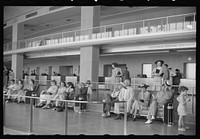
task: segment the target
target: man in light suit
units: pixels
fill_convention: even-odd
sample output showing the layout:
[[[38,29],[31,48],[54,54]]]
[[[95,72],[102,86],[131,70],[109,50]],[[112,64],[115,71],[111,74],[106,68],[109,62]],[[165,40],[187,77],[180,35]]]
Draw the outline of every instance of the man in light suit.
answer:
[[[130,80],[128,79],[126,79],[123,84],[123,86],[120,91],[118,98],[119,101],[127,101],[127,109],[126,107],[127,111],[127,114],[129,114],[131,109],[131,107],[133,103],[133,96],[134,96],[132,87],[130,85]],[[115,118],[115,120],[120,119],[121,119],[120,112],[120,107],[124,107],[124,104],[122,103],[115,103],[114,108],[114,113],[118,114],[117,115]]]

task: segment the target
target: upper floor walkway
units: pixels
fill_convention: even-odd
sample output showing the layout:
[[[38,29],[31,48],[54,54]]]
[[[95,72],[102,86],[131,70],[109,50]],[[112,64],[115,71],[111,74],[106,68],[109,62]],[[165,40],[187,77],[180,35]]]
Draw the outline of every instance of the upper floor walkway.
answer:
[[[160,18],[153,18],[144,20],[134,21],[117,24],[112,24],[98,27],[76,30],[68,32],[63,32],[54,34],[50,34],[45,36],[40,36],[35,38],[20,40],[16,42],[12,42],[4,44],[4,55],[8,55],[10,54],[37,51],[55,49],[63,48],[67,47],[78,48],[82,46],[91,45],[107,44],[112,43],[116,41],[124,42],[138,40],[142,39],[146,40],[147,39],[158,38],[181,37],[181,36],[188,37],[186,36],[196,38],[196,13],[191,13],[187,14],[177,15],[168,16]],[[11,45],[17,45],[17,49],[13,49]]]

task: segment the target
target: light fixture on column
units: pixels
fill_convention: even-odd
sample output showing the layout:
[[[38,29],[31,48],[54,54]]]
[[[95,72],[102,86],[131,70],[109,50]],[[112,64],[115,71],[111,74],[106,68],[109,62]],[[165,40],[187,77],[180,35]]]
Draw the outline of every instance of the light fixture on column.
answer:
[[[191,61],[193,59],[190,57],[188,57],[188,61]]]

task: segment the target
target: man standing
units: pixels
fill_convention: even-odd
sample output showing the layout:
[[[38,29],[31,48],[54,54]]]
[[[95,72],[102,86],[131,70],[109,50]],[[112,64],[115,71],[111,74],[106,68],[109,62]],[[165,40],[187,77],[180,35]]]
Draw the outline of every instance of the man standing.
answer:
[[[127,105],[126,110],[127,108],[127,113],[130,113],[131,107],[133,103],[133,96],[134,96],[132,87],[130,85],[130,80],[128,79],[126,79],[123,84],[124,84],[120,91],[120,93],[118,97],[118,100],[121,101],[127,101]],[[113,119],[118,120],[116,119],[121,119],[120,112],[120,107],[124,108],[124,103],[115,103],[114,108],[114,113],[115,113],[118,115]]]
[[[182,78],[182,74],[181,74],[179,69],[175,69],[175,74],[177,75],[173,76],[173,85],[176,85],[176,87],[173,87],[175,95],[176,94],[178,94],[178,87],[179,89],[178,85],[180,84],[180,79]]]
[[[125,69],[123,73],[123,81],[127,80],[125,79],[130,79],[130,74],[127,67],[125,67]]]
[[[164,64],[164,67],[162,73],[163,71],[162,84],[170,79],[170,71],[169,73],[168,65],[166,64]]]

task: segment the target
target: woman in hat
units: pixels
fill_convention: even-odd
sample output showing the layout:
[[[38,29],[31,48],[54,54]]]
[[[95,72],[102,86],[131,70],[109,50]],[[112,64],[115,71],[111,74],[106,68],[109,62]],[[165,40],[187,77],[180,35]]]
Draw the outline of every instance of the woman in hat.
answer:
[[[155,62],[156,66],[153,70],[152,72],[153,78],[153,90],[155,90],[160,91],[160,87],[162,82],[162,72],[163,74],[162,69],[163,71],[162,66],[164,63],[164,61],[162,60],[158,60]]]
[[[150,96],[150,94],[147,90],[147,89],[149,86],[145,84],[143,84],[138,87],[141,88],[141,91],[138,95],[138,97],[134,102],[132,106],[132,108],[130,112],[131,115],[132,113],[133,121],[137,120],[136,119],[136,116],[139,111],[142,110],[143,107],[147,107],[149,102]]]
[[[164,106],[164,104],[165,104],[173,99],[172,95],[173,95],[172,91],[171,90],[171,85],[169,81],[165,81],[164,85],[163,83],[162,86],[161,91],[157,92],[156,96],[153,95],[153,100],[151,104],[150,103],[150,107],[147,115],[147,119],[148,119],[145,123],[149,124],[153,122],[151,121],[155,119],[157,109]]]
[[[111,90],[115,89],[114,88],[114,85],[117,85],[115,84],[120,83],[120,78],[123,74],[121,68],[119,68],[117,63],[113,62],[115,63],[112,63],[112,69],[113,67],[112,72],[111,78],[112,82],[112,86]]]
[[[57,84],[56,86],[56,81],[55,80],[51,80],[50,85],[51,83],[51,85],[47,91],[45,92],[46,91],[42,91],[40,94],[40,103],[35,107],[40,108],[40,107],[45,108],[43,109],[47,108],[50,108],[49,103],[50,105],[51,100],[46,100],[49,99],[53,99],[55,96],[57,92],[58,88]],[[46,103],[47,104],[43,107],[42,106]]]

